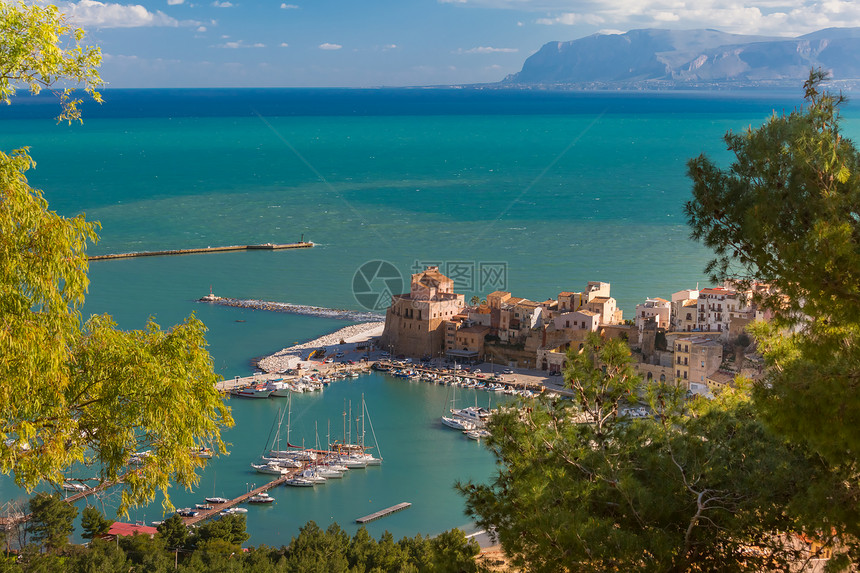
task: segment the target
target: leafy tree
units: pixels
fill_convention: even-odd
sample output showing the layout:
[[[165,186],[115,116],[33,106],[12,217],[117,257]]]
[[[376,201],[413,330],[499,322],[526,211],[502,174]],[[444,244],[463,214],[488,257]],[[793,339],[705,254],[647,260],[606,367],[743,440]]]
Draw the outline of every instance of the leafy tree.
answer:
[[[157,527],[158,537],[162,538],[166,547],[173,549],[176,548],[182,548],[186,546],[188,542],[189,536],[188,528],[180,516],[175,513],[165,520]]]
[[[106,519],[100,511],[96,507],[88,505],[82,512],[81,522],[81,526],[83,530],[82,538],[91,540],[100,535],[107,533],[114,521]]]
[[[41,191],[29,188],[25,174],[34,165],[25,148],[7,154],[0,151],[0,325],[0,377],[4,382],[0,396],[0,472],[14,474],[17,484],[31,489],[44,480],[58,484],[72,463],[97,464],[105,480],[125,479],[120,509],[153,500],[156,490],[163,491],[168,506],[167,487],[172,481],[187,487],[197,482],[196,470],[204,461],[191,455],[194,446],[213,445],[223,451],[220,428],[233,422],[229,411],[213,387],[217,379],[206,346],[203,323],[193,317],[165,332],[151,320],[143,330],[123,332],[107,316],[93,317],[83,325],[80,311],[88,285],[86,244],[96,240],[97,225],[79,216],[66,219],[49,210]],[[18,86],[34,92],[60,84],[79,84],[98,102],[100,51],[82,45],[83,31],[70,28],[55,6],[5,2],[0,3],[0,51],[4,64],[0,77],[0,101],[8,102]],[[79,119],[78,102],[66,88],[61,92],[61,119]],[[130,471],[125,467],[133,453],[144,448],[152,451],[141,466]]]
[[[533,571],[757,571],[771,567],[782,569],[806,556],[792,549],[780,532],[798,530],[788,507],[819,465],[799,448],[792,448],[763,428],[743,391],[727,390],[716,401],[683,402],[683,390],[669,385],[657,385],[644,389],[655,417],[634,419],[626,414],[626,402],[636,400],[641,381],[632,372],[628,348],[618,340],[602,340],[594,334],[579,353],[569,352],[566,379],[575,399],[547,401],[523,409],[512,407],[497,410],[490,423],[489,446],[502,464],[490,485],[458,484],[467,501],[467,510],[484,527],[494,527],[504,548],[518,566]]]
[[[228,552],[241,551],[241,545],[250,538],[246,531],[246,519],[244,515],[238,514],[224,515],[216,520],[211,520],[198,527],[191,541],[192,546],[209,548],[218,541],[222,551]]]
[[[102,60],[99,48],[81,45],[85,35],[82,29],[69,27],[64,17],[54,5],[28,5],[22,1],[0,3],[0,58],[4,63],[0,76],[0,101],[9,104],[18,88],[22,87],[37,95],[43,88],[55,89],[56,84],[67,84],[80,85],[96,101],[102,102],[98,90],[103,85],[97,69]],[[73,88],[68,87],[61,90],[60,95],[62,110],[59,120],[80,120],[80,113],[77,107],[82,101],[74,96]]]
[[[820,535],[838,535],[843,559],[860,560],[860,503],[860,474],[856,453],[860,448],[860,395],[857,391],[860,368],[860,152],[840,131],[839,107],[844,97],[820,90],[827,74],[814,70],[805,84],[805,106],[786,115],[774,115],[761,127],[726,136],[725,141],[735,158],[729,169],[721,169],[703,155],[687,164],[693,184],[693,199],[685,206],[693,237],[714,250],[716,256],[708,268],[715,280],[735,280],[742,290],[753,289],[752,300],[776,315],[770,324],[756,324],[750,327],[768,366],[764,378],[755,388],[756,407],[770,427],[794,442],[807,445],[829,462],[827,474],[809,485],[808,497],[804,501],[806,523],[816,525]],[[756,280],[769,284],[771,289],[754,289]]]
[[[31,515],[27,528],[36,542],[42,545],[49,551],[55,551],[65,546],[68,542],[68,536],[74,531],[73,520],[77,515],[78,509],[62,500],[58,493],[53,495],[42,492],[35,495],[29,502],[29,507]]]
[[[67,573],[102,573],[126,571],[130,571],[132,567],[125,551],[115,543],[96,539],[86,547],[76,548],[57,571],[63,571]],[[155,573],[154,569],[146,569],[150,572]]]
[[[478,571],[475,559],[481,548],[475,540],[468,540],[461,529],[453,529],[444,532],[433,538],[429,542],[432,554],[434,570],[441,572],[460,572],[464,573]]]
[[[299,531],[299,535],[292,539],[286,553],[286,570],[292,572],[312,572],[317,571],[321,573],[330,571],[333,573],[344,572],[348,570],[347,550],[349,546],[349,536],[336,524],[332,524],[325,532],[313,521],[308,521]]]

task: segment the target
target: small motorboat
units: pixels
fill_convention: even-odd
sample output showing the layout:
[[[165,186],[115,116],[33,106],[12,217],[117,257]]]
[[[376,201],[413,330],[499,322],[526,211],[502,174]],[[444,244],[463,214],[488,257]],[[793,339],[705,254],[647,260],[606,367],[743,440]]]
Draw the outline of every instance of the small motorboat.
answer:
[[[272,503],[276,500],[266,492],[262,492],[248,498],[248,502],[254,504],[267,504]]]

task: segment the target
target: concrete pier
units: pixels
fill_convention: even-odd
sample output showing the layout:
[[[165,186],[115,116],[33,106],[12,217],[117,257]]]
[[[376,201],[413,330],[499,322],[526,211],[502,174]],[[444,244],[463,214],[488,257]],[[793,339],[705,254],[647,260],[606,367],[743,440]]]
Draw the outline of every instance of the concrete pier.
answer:
[[[313,248],[314,242],[299,241],[301,242],[282,244],[276,244],[270,243],[251,245],[239,245],[220,247],[209,247],[193,249],[166,250],[160,251],[149,251],[115,254],[99,255],[88,257],[89,261],[155,256],[180,255],[208,253],[227,252],[245,250],[279,250],[290,249]]]

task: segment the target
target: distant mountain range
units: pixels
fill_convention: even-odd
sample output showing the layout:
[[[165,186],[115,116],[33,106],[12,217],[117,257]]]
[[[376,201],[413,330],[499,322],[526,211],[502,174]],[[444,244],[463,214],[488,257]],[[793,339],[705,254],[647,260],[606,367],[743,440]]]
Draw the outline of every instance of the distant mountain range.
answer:
[[[731,86],[797,86],[808,77],[811,68],[821,68],[830,72],[833,80],[860,84],[860,28],[829,28],[795,38],[739,35],[708,29],[678,31],[658,29],[633,30],[623,34],[597,34],[572,41],[548,43],[526,60],[521,71],[504,79],[501,85],[524,86],[566,86],[582,88],[683,88]]]

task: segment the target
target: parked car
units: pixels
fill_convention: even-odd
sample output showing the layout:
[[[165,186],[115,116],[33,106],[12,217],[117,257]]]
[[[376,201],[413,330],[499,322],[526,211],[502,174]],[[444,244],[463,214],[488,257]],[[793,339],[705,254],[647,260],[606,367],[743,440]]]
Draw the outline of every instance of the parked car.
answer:
[[[513,369],[508,368],[503,371],[504,374],[513,374],[515,373]]]

